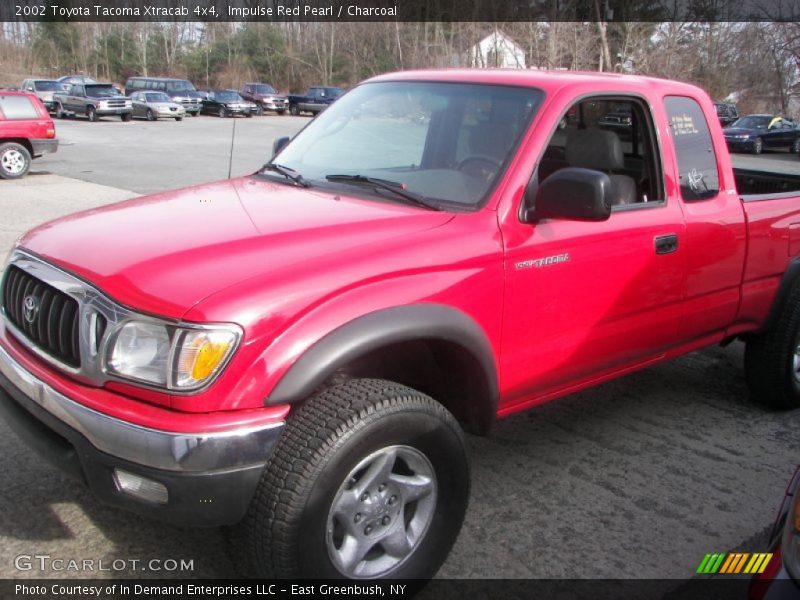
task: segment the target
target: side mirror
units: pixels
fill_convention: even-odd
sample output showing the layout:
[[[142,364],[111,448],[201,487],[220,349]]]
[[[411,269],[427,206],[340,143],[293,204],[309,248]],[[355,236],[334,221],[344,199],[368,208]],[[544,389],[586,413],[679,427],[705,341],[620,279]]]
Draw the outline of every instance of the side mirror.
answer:
[[[289,136],[285,136],[276,139],[273,143],[273,157],[275,156],[290,142],[291,138]]]
[[[532,223],[544,218],[584,221],[603,221],[608,219],[611,211],[610,198],[610,179],[606,174],[599,171],[581,168],[569,167],[560,170],[551,175],[539,186],[534,179],[528,186],[525,193],[525,206],[522,216],[524,222]]]

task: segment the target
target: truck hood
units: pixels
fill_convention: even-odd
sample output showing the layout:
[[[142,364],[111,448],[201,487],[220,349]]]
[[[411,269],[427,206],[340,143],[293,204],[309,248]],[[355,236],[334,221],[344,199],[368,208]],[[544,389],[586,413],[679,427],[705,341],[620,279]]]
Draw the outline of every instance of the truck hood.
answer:
[[[205,297],[246,279],[295,265],[297,269],[313,268],[314,262],[361,249],[366,257],[382,250],[389,239],[440,226],[450,220],[454,215],[376,200],[372,201],[290,186],[270,181],[264,177],[252,176],[168,192],[81,212],[45,224],[27,233],[20,241],[20,246],[89,281],[117,301],[136,310],[178,319]]]

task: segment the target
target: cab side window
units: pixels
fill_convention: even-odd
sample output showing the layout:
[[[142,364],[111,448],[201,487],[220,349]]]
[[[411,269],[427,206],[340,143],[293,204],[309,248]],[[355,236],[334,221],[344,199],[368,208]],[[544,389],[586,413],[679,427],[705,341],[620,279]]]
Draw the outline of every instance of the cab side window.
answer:
[[[537,175],[539,184],[558,170],[569,167],[575,167],[600,171],[608,175],[611,182],[610,201],[613,210],[657,204],[664,201],[660,156],[655,143],[655,132],[649,108],[639,98],[612,97],[599,97],[582,100],[571,106],[563,115],[539,163]]]
[[[715,151],[705,116],[699,104],[693,98],[678,96],[668,96],[664,101],[678,164],[680,190],[683,201],[699,201],[716,197],[719,192],[719,176]]]

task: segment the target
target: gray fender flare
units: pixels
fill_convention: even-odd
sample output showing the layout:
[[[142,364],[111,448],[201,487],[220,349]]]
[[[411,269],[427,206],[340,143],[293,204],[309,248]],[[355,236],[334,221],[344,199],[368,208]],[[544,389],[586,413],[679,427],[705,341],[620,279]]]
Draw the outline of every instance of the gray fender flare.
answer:
[[[417,340],[440,340],[458,345],[469,354],[481,371],[482,388],[480,392],[490,415],[481,415],[489,423],[493,420],[497,409],[498,381],[492,347],[482,328],[470,317],[459,309],[437,304],[417,304],[379,310],[357,318],[338,327],[313,344],[289,369],[264,401],[265,405],[289,404],[306,399],[338,369],[352,361],[371,352],[395,343]]]
[[[800,258],[793,258],[789,263],[783,276],[771,307],[766,319],[757,332],[758,333],[768,330],[774,326],[778,319],[788,297],[795,283],[800,277]]]

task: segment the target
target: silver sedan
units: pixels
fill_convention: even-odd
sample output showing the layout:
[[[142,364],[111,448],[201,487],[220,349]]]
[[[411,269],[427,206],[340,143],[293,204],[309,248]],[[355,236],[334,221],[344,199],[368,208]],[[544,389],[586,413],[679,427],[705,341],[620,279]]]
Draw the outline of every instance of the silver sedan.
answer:
[[[140,91],[131,95],[133,107],[133,117],[141,117],[151,121],[154,121],[160,118],[173,118],[177,121],[181,121],[186,113],[185,109],[182,105],[172,101],[166,93],[162,92],[156,92]]]

